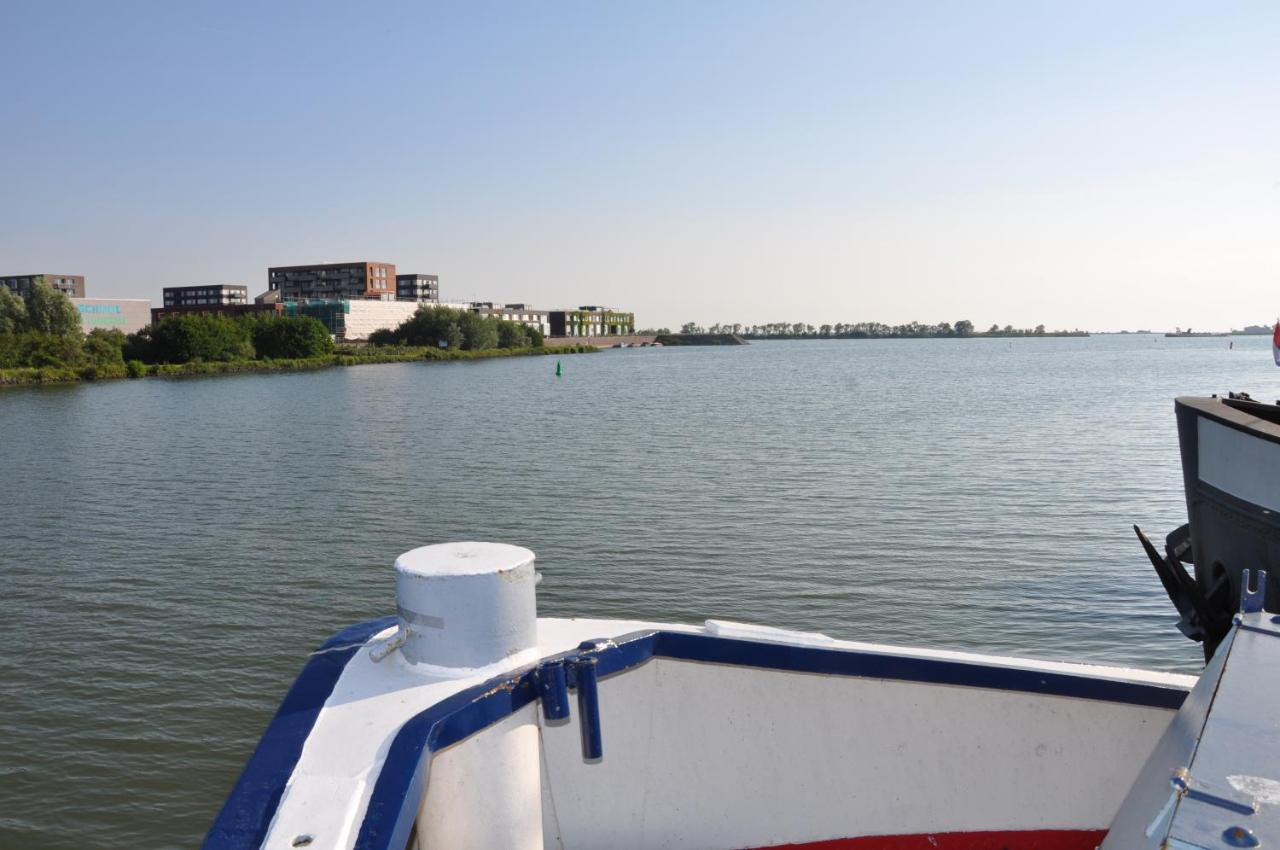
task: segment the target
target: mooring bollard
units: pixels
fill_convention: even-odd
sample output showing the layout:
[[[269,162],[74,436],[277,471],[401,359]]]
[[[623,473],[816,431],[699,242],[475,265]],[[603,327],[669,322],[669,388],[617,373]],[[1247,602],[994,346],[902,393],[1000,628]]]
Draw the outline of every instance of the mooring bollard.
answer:
[[[534,553],[522,547],[493,543],[461,542],[422,547],[402,554],[395,562],[397,606],[401,629],[406,637],[402,651],[409,662],[452,668],[476,668],[495,663],[537,645]]]
[[[421,547],[405,553],[395,561],[397,605],[405,660],[428,671],[448,667],[465,676],[467,669],[489,666],[537,646],[534,552],[521,547],[496,543],[462,542]],[[542,848],[542,832],[539,741],[535,704],[431,758],[425,795],[419,808],[418,847],[516,848]]]

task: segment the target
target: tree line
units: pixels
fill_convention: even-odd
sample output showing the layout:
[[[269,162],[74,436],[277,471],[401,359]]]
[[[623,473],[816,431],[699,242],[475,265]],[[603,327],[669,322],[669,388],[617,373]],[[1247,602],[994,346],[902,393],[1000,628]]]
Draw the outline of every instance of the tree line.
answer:
[[[408,319],[396,328],[376,331],[369,336],[369,344],[373,346],[392,346],[433,347],[457,350],[480,350],[542,348],[545,339],[539,329],[516,322],[478,314],[470,311],[437,306],[423,305]]]
[[[38,281],[24,297],[20,298],[0,284],[0,369],[24,368],[70,370],[82,377],[122,377],[127,369],[122,352],[127,337],[118,330],[95,329],[87,335],[81,333],[79,313],[66,295],[46,283]]]
[[[1085,331],[1047,331],[1043,324],[1030,328],[1016,328],[1011,325],[992,324],[986,332],[978,331],[970,320],[959,320],[953,324],[946,322],[935,324],[912,322],[906,324],[892,325],[875,322],[841,323],[814,325],[805,323],[717,324],[705,327],[693,322],[685,323],[681,328],[681,333],[735,334],[749,339],[770,339],[835,338],[858,339],[887,338],[944,338],[1087,335]]]
[[[22,299],[0,284],[0,369],[33,369],[67,371],[85,379],[147,375],[148,367],[171,364],[244,362],[280,360],[315,360],[333,355],[337,347],[327,325],[313,317],[250,314],[234,316],[179,312],[129,335],[114,329],[95,329],[83,335],[78,311],[64,293],[43,282],[37,282]],[[371,336],[369,349],[378,350],[391,346],[480,350],[541,348],[544,339],[538,329],[465,311],[424,305],[394,330],[379,331]],[[361,350],[353,347],[348,352],[358,357]]]

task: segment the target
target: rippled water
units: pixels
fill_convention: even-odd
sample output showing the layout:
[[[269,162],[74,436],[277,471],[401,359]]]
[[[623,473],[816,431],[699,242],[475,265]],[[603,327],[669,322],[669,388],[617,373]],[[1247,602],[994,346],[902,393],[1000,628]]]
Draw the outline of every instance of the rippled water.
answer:
[[[1129,529],[1134,520],[1160,536],[1184,520],[1172,397],[1246,388],[1267,401],[1280,397],[1280,375],[1263,338],[1174,340],[1126,335],[1085,339],[776,342],[738,348],[634,350],[564,358],[565,376],[555,379],[552,359],[367,366],[307,374],[132,382],[0,392],[0,628],[9,651],[0,657],[0,848],[196,846],[308,651],[339,626],[393,611],[392,559],[413,546],[452,539],[490,539],[527,545],[539,554],[541,612],[694,621],[714,617],[763,622],[850,638],[1195,670],[1199,650],[1174,631],[1172,610]]]

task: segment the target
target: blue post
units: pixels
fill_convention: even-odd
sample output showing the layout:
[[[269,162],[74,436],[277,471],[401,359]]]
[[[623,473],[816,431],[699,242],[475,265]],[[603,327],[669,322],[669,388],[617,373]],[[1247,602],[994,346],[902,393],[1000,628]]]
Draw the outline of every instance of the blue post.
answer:
[[[599,708],[597,669],[597,659],[593,657],[582,657],[572,661],[576,677],[578,710],[583,757],[587,761],[602,759],[603,752]]]

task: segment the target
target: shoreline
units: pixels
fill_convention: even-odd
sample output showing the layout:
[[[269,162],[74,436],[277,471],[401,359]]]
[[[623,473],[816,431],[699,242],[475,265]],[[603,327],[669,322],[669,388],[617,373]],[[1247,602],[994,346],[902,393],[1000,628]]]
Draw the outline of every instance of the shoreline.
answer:
[[[786,334],[764,335],[740,334],[741,338],[747,341],[767,341],[771,340],[788,341],[815,340],[871,340],[894,339],[906,340],[931,339],[1026,339],[1049,338],[1088,338],[1093,332],[1081,331],[1064,331],[1037,333],[1002,332],[980,332],[962,335],[956,334],[883,334],[879,335],[861,334],[826,335],[816,334]]]
[[[0,388],[51,385],[147,378],[178,378],[258,373],[302,372],[353,366],[426,361],[451,362],[507,357],[594,353],[601,349],[588,345],[563,346],[515,349],[445,350],[430,348],[403,349],[369,354],[340,351],[318,358],[227,361],[196,361],[180,364],[142,364],[136,361],[105,366],[89,366],[78,368],[46,367],[27,367],[0,369]]]

